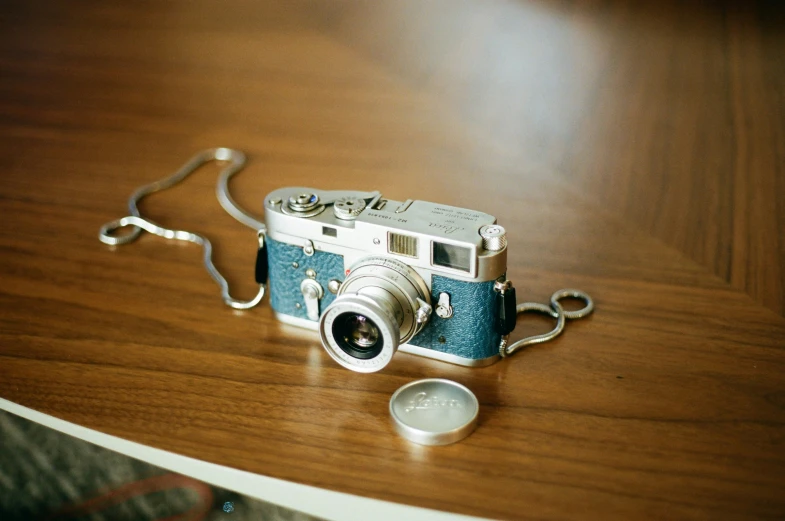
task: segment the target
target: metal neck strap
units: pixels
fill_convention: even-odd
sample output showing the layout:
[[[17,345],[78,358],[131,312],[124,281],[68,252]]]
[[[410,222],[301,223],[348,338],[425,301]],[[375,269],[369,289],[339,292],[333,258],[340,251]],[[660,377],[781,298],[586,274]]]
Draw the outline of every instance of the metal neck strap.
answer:
[[[260,283],[258,293],[253,299],[246,301],[237,300],[230,295],[228,283],[213,264],[212,257],[212,246],[209,239],[199,234],[182,230],[174,230],[166,228],[141,215],[137,204],[145,197],[153,193],[172,187],[205,164],[212,161],[225,161],[229,163],[220,173],[216,189],[216,195],[222,207],[233,217],[250,228],[257,230],[260,247],[263,243],[266,227],[262,222],[240,208],[230,195],[228,188],[229,179],[244,167],[246,159],[242,152],[227,148],[215,148],[202,151],[194,156],[176,172],[170,176],[137,189],[130,197],[128,203],[130,215],[103,225],[99,232],[99,238],[103,243],[114,246],[130,243],[137,239],[143,230],[166,239],[187,241],[203,246],[203,259],[207,271],[220,287],[223,301],[229,306],[235,309],[248,309],[257,305],[263,298],[265,291],[265,285]],[[132,227],[128,234],[117,236],[113,234],[119,230],[128,226]]]

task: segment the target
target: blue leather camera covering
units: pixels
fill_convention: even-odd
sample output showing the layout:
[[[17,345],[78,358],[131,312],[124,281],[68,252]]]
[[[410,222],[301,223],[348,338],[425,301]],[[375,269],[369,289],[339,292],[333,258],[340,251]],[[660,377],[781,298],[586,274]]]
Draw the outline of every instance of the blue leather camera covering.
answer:
[[[496,293],[493,287],[495,281],[481,282],[463,282],[434,274],[432,284],[432,303],[435,307],[441,292],[448,292],[454,312],[450,319],[442,319],[433,313],[429,322],[421,332],[410,340],[410,344],[470,359],[481,359],[497,355],[500,336],[496,329],[499,311],[496,302]],[[317,251],[309,258],[301,247],[266,239],[269,265],[269,289],[271,306],[276,312],[307,319],[305,304],[300,288],[301,281],[307,277],[306,270],[310,268],[317,272],[316,281],[323,287],[324,295],[320,302],[320,314],[336,297],[326,289],[331,279],[343,281],[345,277],[343,256]],[[295,261],[299,267],[292,268]]]
[[[328,305],[336,298],[328,289],[329,280],[336,279],[342,282],[345,278],[343,256],[319,251],[315,251],[313,256],[306,256],[301,247],[276,241],[266,237],[266,246],[269,264],[269,289],[271,306],[277,312],[296,317],[307,319],[305,303],[300,287],[302,281],[307,278],[306,269],[313,269],[317,274],[315,280],[323,287],[324,295],[320,302],[320,313],[324,312]],[[294,268],[292,263],[297,263],[298,267]],[[298,302],[301,308],[295,307]]]
[[[453,316],[447,319],[442,319],[433,313],[429,322],[421,332],[410,340],[409,344],[423,347],[469,359],[482,359],[497,355],[501,335],[495,330],[499,312],[496,302],[496,292],[493,287],[495,281],[481,282],[469,282],[459,281],[442,276],[434,275],[432,280],[431,297],[435,309],[440,293],[444,292],[450,295],[450,301],[453,308]]]

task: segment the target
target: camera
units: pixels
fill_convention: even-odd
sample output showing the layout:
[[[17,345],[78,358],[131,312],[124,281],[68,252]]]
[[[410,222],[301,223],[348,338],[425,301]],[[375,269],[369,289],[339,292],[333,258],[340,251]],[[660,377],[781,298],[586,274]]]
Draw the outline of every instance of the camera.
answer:
[[[265,198],[265,222],[267,229],[257,264],[257,279],[260,269],[269,276],[268,292],[276,318],[285,323],[318,331],[326,351],[338,364],[357,372],[375,372],[388,365],[397,350],[466,366],[485,366],[499,359],[500,326],[499,285],[505,279],[507,255],[506,233],[493,216],[482,212],[416,200],[396,201],[385,199],[380,192],[326,191],[291,186],[273,191]]]

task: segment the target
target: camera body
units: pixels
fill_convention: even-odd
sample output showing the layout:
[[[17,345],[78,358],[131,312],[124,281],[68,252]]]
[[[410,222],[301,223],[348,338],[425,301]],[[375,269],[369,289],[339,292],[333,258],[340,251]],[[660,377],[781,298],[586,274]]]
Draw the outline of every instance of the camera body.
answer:
[[[506,274],[507,249],[505,232],[493,216],[481,212],[415,200],[394,201],[383,198],[379,192],[327,191],[293,186],[272,191],[265,199],[265,221],[267,230],[264,242],[269,274],[270,304],[281,322],[319,331],[326,350],[339,364],[358,372],[373,372],[385,367],[397,350],[466,366],[485,366],[499,359],[498,303],[495,282]]]

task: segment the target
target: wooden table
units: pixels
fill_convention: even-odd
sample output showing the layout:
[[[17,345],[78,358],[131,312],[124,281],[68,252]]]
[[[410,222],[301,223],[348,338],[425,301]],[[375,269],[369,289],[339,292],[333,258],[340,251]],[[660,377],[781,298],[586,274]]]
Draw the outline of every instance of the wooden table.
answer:
[[[364,3],[232,1],[54,2],[44,6],[18,0],[5,5],[0,18],[0,135],[2,139],[0,202],[0,396],[81,425],[207,461],[339,491],[444,510],[505,519],[782,518],[785,514],[785,96],[785,18],[779,9],[740,2],[714,7],[695,2],[370,2]],[[563,336],[487,368],[469,369],[401,354],[383,372],[364,376],[338,367],[323,350],[317,338],[276,322],[268,304],[241,313],[226,308],[201,264],[199,248],[146,235],[134,244],[113,249],[98,242],[98,226],[123,214],[132,189],[165,176],[200,149],[221,145],[247,151],[251,164],[231,185],[239,203],[260,214],[264,194],[283,185],[379,190],[392,199],[419,198],[493,213],[509,233],[509,273],[521,299],[545,302],[554,289],[576,286],[596,297],[595,315],[569,324]],[[241,298],[254,295],[255,234],[224,213],[213,196],[217,168],[207,168],[175,190],[152,196],[141,210],[166,225],[201,231],[215,242],[217,262]],[[386,410],[392,391],[415,378],[447,377],[471,387],[481,402],[479,428],[462,443],[436,448],[415,446],[394,434]],[[549,329],[548,320],[520,323],[514,338]]]

